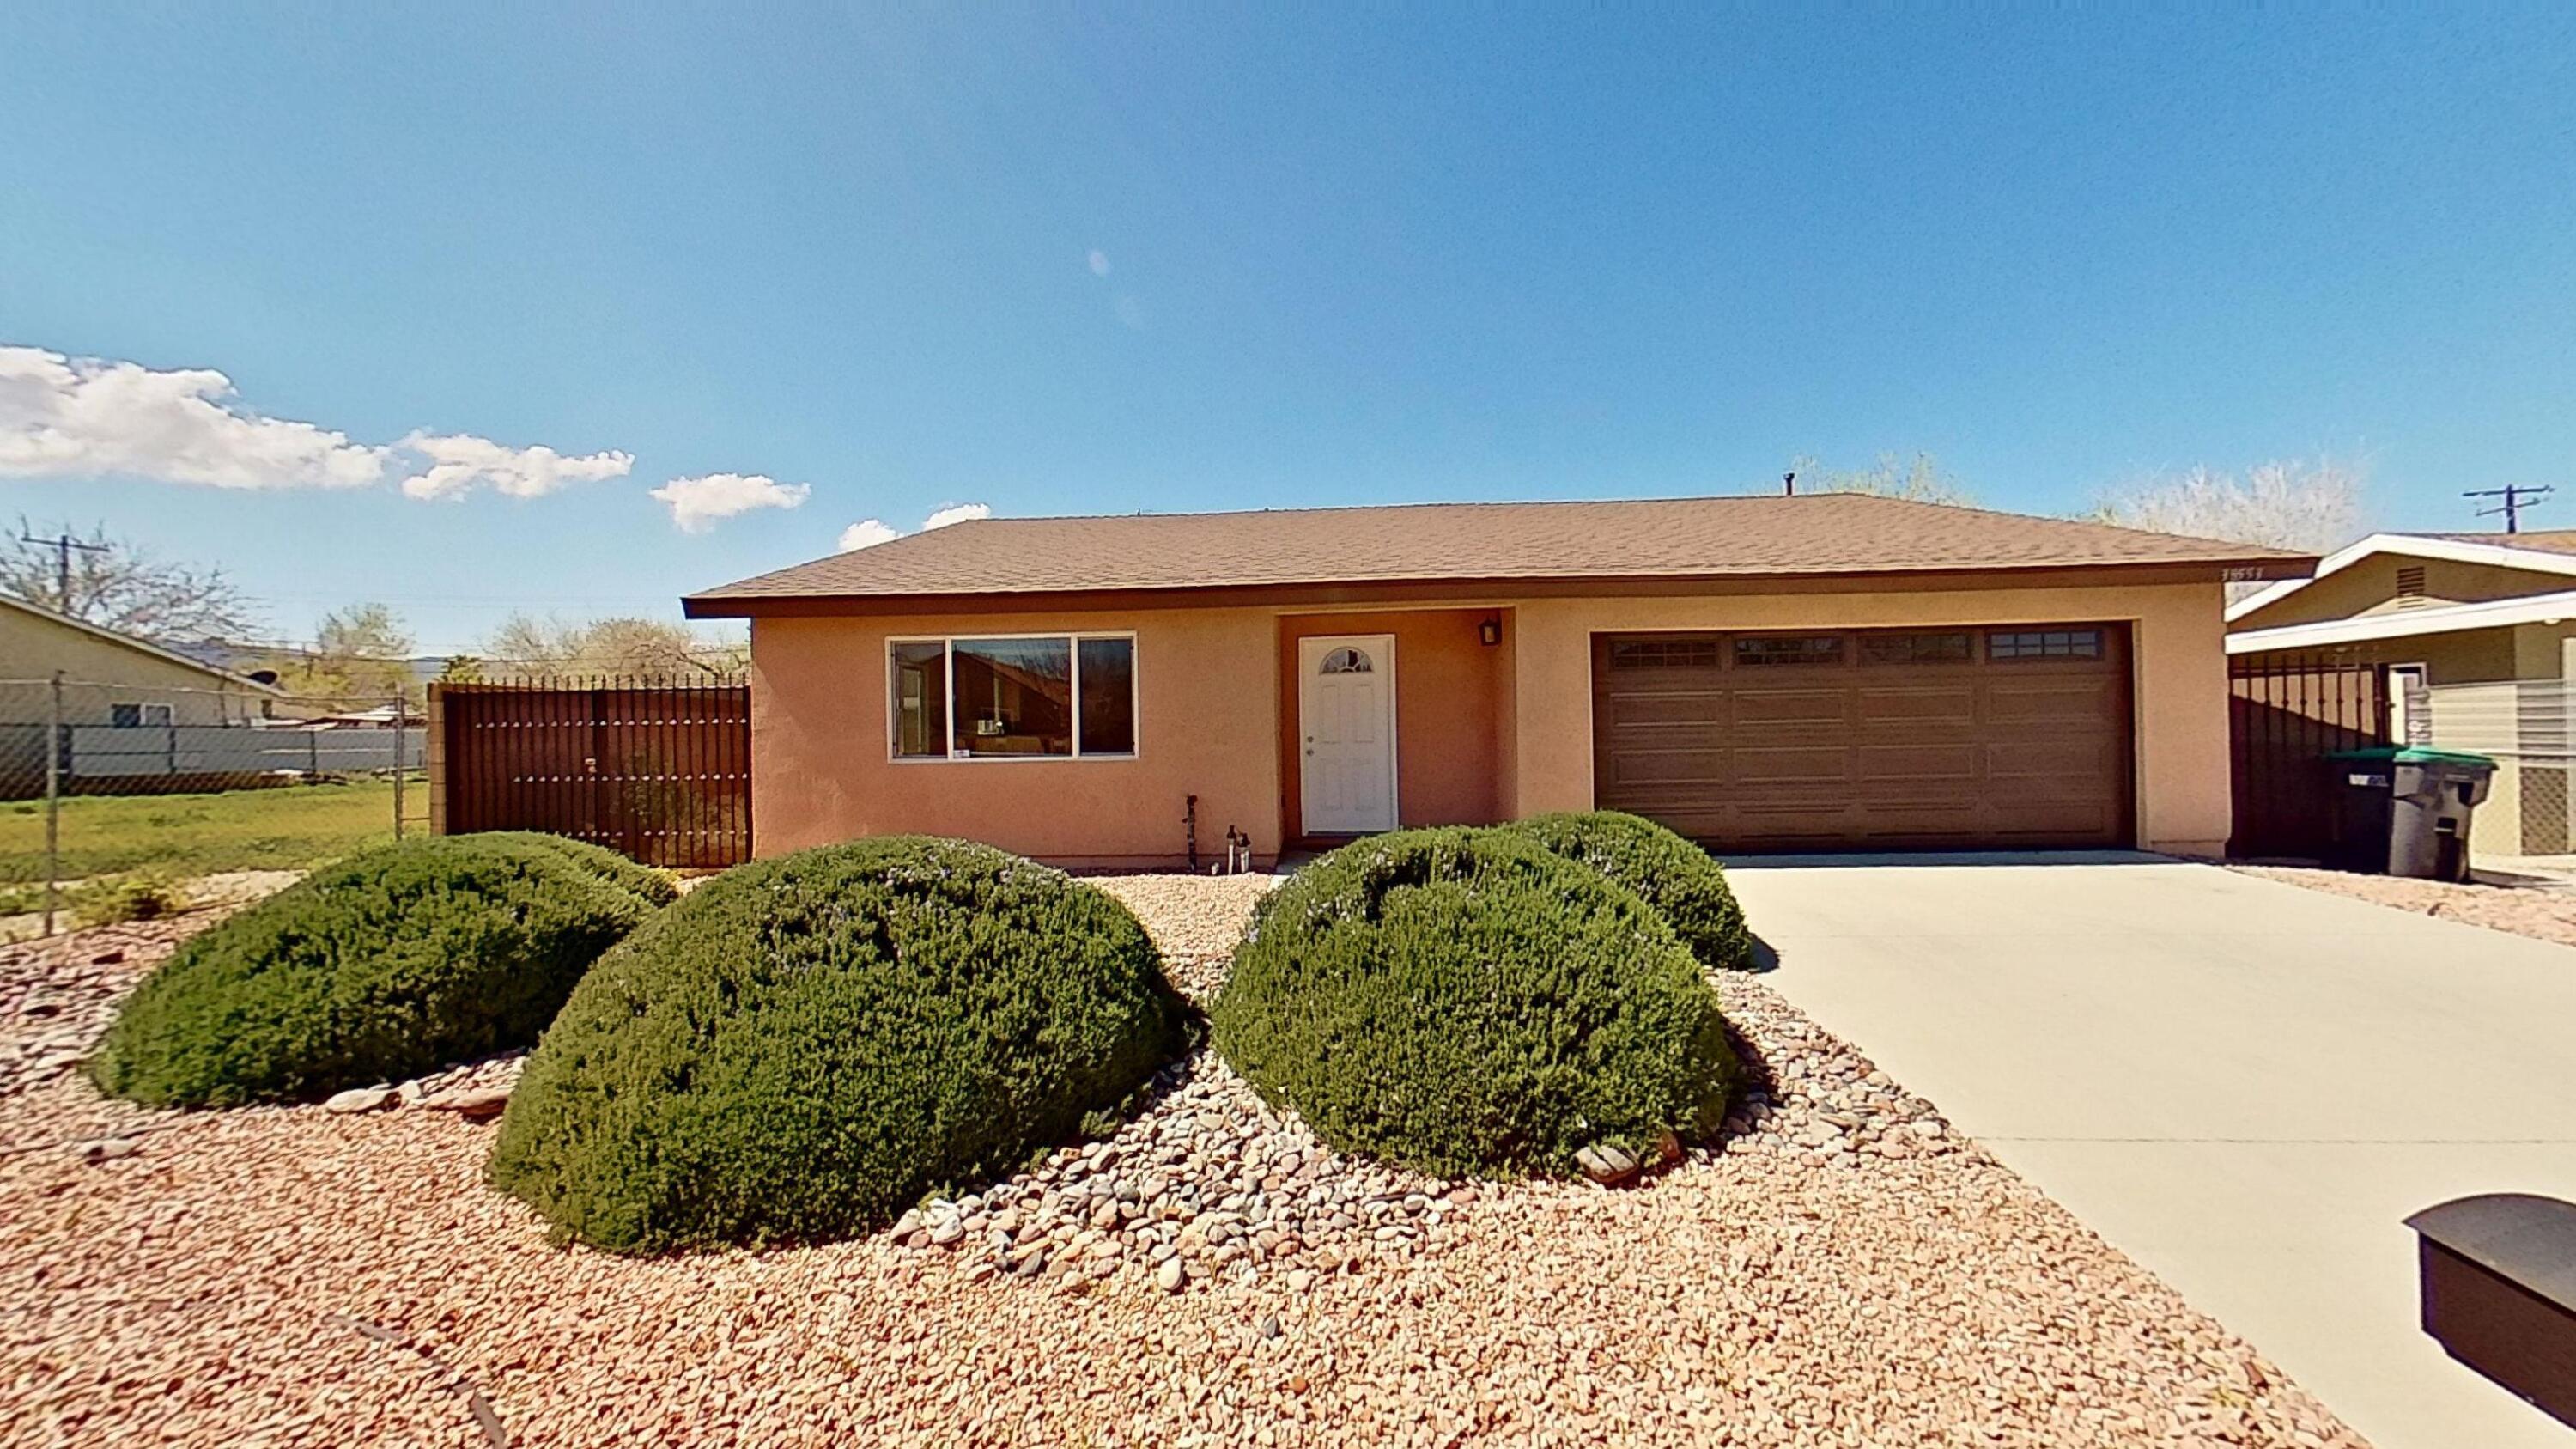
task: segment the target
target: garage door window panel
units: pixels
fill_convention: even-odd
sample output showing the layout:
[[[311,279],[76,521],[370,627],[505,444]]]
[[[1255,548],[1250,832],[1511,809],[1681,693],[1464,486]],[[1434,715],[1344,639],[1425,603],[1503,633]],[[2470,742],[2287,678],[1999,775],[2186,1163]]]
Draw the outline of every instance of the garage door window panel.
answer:
[[[1734,660],[1737,668],[1773,668],[1838,665],[1844,661],[1844,639],[1839,636],[1801,636],[1797,637],[1739,637],[1734,642]]]
[[[1864,666],[1893,666],[1974,662],[1973,636],[1967,632],[1954,632],[1862,635],[1860,641],[1860,660]]]
[[[1674,638],[1616,642],[1610,648],[1610,664],[1613,669],[1624,670],[1715,669],[1722,663],[1718,640],[1702,638]]]
[[[1988,657],[1996,662],[2043,659],[2097,659],[2103,657],[2102,633],[2097,629],[2069,630],[1997,631],[1988,635]]]

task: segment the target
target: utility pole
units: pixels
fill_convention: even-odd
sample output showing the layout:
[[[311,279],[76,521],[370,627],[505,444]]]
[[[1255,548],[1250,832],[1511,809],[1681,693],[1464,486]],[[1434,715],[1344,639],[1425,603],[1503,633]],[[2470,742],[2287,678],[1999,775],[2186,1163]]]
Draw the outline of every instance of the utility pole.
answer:
[[[2496,489],[2466,491],[2460,496],[2473,500],[2492,498],[2501,500],[2497,505],[2477,510],[2477,517],[2501,516],[2505,519],[2505,532],[2510,534],[2519,532],[2519,513],[2522,508],[2547,498],[2554,490],[2554,485],[2509,485]]]
[[[20,536],[21,541],[53,548],[58,552],[57,578],[58,584],[57,611],[68,617],[74,616],[71,593],[71,558],[74,550],[101,553],[113,552],[112,545],[83,542],[66,532],[54,538],[41,538],[23,532]]]

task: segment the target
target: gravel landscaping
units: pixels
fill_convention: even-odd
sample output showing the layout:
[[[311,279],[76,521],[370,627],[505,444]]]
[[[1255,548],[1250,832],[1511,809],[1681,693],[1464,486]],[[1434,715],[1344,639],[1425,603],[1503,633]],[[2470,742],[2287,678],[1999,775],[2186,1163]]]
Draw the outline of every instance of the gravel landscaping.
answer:
[[[2244,865],[2232,867],[2247,874],[2421,914],[2576,947],[2576,891],[2560,887],[2458,883],[2297,867]]]
[[[123,991],[202,917],[0,951],[0,1400],[0,1420],[29,1442],[315,1445],[1015,1443],[1128,1444],[1574,1442],[1768,1445],[2360,1445],[2317,1403],[1747,974],[1720,977],[1730,1020],[1769,1085],[1735,1112],[1726,1141],[1616,1190],[1581,1181],[1502,1185],[1425,1179],[1330,1153],[1205,1052],[1161,1074],[1145,1110],[1116,1134],[862,1241],[792,1251],[637,1260],[550,1246],[537,1216],[481,1182],[493,1128],[468,1109],[517,1070],[504,1060],[315,1107],[158,1114],[107,1100],[69,1069]],[[1133,875],[1099,880],[1144,918],[1184,992],[1204,1002],[1265,879]]]

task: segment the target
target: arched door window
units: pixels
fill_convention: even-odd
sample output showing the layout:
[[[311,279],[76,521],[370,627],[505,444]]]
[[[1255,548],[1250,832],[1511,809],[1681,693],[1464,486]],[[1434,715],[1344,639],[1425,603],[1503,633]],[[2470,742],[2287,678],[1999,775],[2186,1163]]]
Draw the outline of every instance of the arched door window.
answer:
[[[1328,652],[1319,663],[1318,672],[1325,675],[1373,672],[1373,664],[1366,652],[1353,648],[1343,647]]]

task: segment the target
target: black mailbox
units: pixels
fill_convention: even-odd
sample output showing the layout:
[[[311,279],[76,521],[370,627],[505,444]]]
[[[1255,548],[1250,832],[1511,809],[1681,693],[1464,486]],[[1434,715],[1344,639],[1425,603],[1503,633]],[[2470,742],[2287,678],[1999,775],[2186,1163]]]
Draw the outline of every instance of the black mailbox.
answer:
[[[2527,1194],[2496,1194],[2459,1199],[2423,1210],[2405,1221],[2418,1233],[2422,1326],[2453,1357],[2565,1423],[2576,1426],[2576,1204]]]

